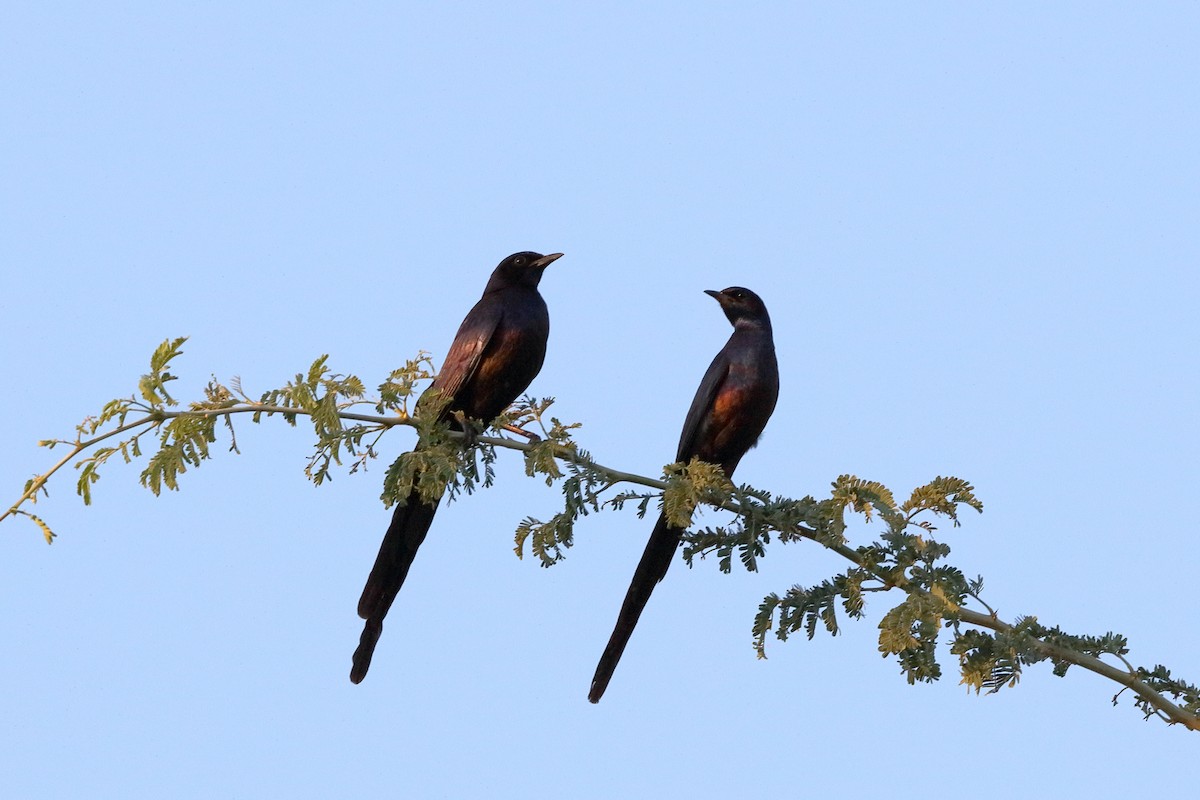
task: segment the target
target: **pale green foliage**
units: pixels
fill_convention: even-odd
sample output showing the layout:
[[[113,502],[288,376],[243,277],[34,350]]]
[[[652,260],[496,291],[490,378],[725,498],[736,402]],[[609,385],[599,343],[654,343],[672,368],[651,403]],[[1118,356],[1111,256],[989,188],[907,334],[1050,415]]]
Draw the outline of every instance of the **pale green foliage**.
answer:
[[[310,419],[317,437],[317,444],[304,473],[318,486],[332,477],[330,472],[332,465],[341,465],[343,453],[356,459],[355,470],[374,454],[371,444],[363,445],[363,439],[373,433],[377,434],[385,430],[377,425],[356,424],[346,427],[339,415],[341,411],[360,402],[366,390],[361,380],[352,375],[335,374],[327,365],[328,355],[322,355],[311,364],[306,374],[298,374],[282,388],[265,392],[258,401],[260,405],[302,411]],[[289,424],[295,425],[296,413],[279,412]],[[270,417],[273,411],[256,411],[251,420],[258,423],[264,414]]]
[[[379,399],[375,406],[376,411],[381,414],[392,413],[408,416],[408,400],[414,394],[419,383],[433,378],[435,372],[429,353],[421,350],[415,359],[408,360],[404,367],[392,371],[378,387]]]
[[[142,398],[149,407],[160,409],[164,407],[177,405],[166,389],[166,383],[176,380],[176,376],[169,373],[167,369],[171,361],[182,352],[181,347],[186,340],[185,336],[170,340],[165,340],[152,354],[150,364],[150,372],[142,376],[138,386]]]
[[[19,508],[13,507],[8,513],[14,515],[23,516],[32,521],[40,529],[47,544],[52,544],[57,535],[49,527],[40,517],[32,513]]]
[[[545,568],[561,560],[565,555],[563,551],[573,544],[574,526],[576,519],[601,509],[600,495],[613,485],[606,475],[592,466],[590,454],[579,448],[572,438],[572,432],[580,427],[579,423],[565,424],[556,417],[550,417],[548,427],[546,413],[554,402],[553,398],[540,399],[523,398],[496,424],[513,424],[527,430],[534,425],[541,431],[525,450],[525,471],[529,477],[542,476],[548,486],[561,480],[564,499],[564,510],[556,513],[547,521],[528,516],[518,524],[514,538],[514,553],[523,559],[526,543]]]
[[[862,514],[868,522],[877,511],[890,526],[898,519],[893,494],[888,488],[877,482],[860,479],[851,475],[841,475],[834,481],[831,499],[836,505]]]
[[[963,479],[939,476],[927,484],[914,489],[909,499],[898,510],[911,517],[921,511],[927,510],[949,518],[956,528],[960,525],[957,515],[958,505],[965,505],[979,512],[983,509],[982,503],[974,496],[972,486]],[[924,526],[926,520],[915,523]]]
[[[686,463],[674,463],[666,466],[664,470],[667,485],[663,493],[662,509],[670,527],[685,528],[690,526],[696,506],[702,502],[721,504],[731,495],[733,487],[719,466],[694,458]]]

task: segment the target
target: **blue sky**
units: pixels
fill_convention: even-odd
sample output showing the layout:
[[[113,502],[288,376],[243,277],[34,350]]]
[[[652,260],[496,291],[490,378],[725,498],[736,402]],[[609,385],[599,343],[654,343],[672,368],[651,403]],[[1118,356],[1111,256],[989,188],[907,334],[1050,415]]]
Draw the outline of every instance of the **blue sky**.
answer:
[[[944,534],[955,564],[986,579],[988,601],[1007,618],[1030,614],[1075,632],[1128,634],[1134,660],[1200,682],[1200,649],[1193,634],[1198,557],[1187,509],[1200,477],[1200,326],[1198,11],[1194,4],[763,4],[753,7],[661,3],[582,8],[553,4],[328,7],[71,3],[7,8],[0,30],[0,340],[7,369],[0,482],[11,495],[57,456],[35,447],[134,387],[158,341],[188,335],[177,396],[196,396],[209,376],[239,377],[252,394],[281,384],[320,355],[372,385],[421,348],[440,358],[495,263],[513,250],[565,251],[542,282],[553,323],[547,363],[535,383],[602,462],[653,475],[671,458],[693,389],[730,329],[703,289],[740,284],[760,292],[773,314],[783,385],[775,417],[737,477],[787,495],[820,494],[844,471],[885,482],[900,494],[942,473],[971,479],[987,509]],[[10,797],[705,796],[842,793],[1121,796],[1193,789],[1194,735],[1142,720],[1100,677],[1030,668],[1018,689],[979,699],[947,679],[911,688],[875,649],[882,597],[840,637],[772,644],[767,662],[754,659],[749,624],[763,594],[822,580],[843,565],[811,545],[772,550],[753,576],[676,564],[653,598],[600,706],[586,703],[587,684],[651,525],[627,512],[586,518],[567,561],[548,571],[511,555],[511,531],[523,516],[551,514],[557,497],[504,453],[498,487],[443,509],[390,616],[368,680],[354,687],[346,677],[360,627],[354,606],[390,514],[377,502],[384,464],[412,443],[409,430],[389,435],[379,467],[315,490],[303,478],[308,435],[275,423],[238,428],[241,449],[184,476],[183,491],[156,499],[137,485],[137,467],[110,466],[85,510],[64,474],[38,508],[61,536],[50,548],[31,524],[6,522],[0,532],[0,715],[6,720],[0,785]]]

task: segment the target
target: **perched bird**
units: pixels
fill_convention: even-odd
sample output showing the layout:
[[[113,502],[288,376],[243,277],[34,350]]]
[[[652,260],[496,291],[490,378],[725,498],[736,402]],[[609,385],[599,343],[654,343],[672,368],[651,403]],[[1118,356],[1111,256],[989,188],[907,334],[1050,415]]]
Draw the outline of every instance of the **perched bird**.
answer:
[[[735,330],[708,368],[686,416],[675,461],[688,463],[693,457],[720,466],[727,477],[731,477],[742,456],[755,445],[775,407],[778,395],[779,380],[770,319],[764,303],[753,291],[737,286],[718,291],[705,290],[716,299]],[[599,662],[589,691],[589,700],[595,704],[601,699],[641,614],[656,584],[664,578],[685,529],[669,527],[665,512],[658,519],[627,592],[613,632]]]
[[[449,399],[440,415],[457,428],[454,412],[488,424],[522,394],[539,372],[545,357],[549,328],[548,309],[537,288],[545,268],[563,254],[543,255],[529,251],[516,253],[504,259],[493,271],[481,298],[464,318],[437,377],[418,401],[417,408],[436,391],[438,399]],[[415,488],[405,501],[397,506],[358,604],[358,615],[366,621],[359,645],[354,654],[350,679],[357,684],[365,677],[386,616],[433,521],[439,502],[423,502]]]

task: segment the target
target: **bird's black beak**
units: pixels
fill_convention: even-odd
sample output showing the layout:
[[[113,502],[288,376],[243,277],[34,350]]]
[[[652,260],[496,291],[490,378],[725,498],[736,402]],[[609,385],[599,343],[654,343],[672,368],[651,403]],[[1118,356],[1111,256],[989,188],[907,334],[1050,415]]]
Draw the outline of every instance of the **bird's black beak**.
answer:
[[[556,253],[552,254],[546,255],[532,262],[532,266],[543,269],[555,261],[563,256],[563,253]]]
[[[722,294],[720,291],[714,290],[704,290],[704,293],[712,297],[720,302]]]

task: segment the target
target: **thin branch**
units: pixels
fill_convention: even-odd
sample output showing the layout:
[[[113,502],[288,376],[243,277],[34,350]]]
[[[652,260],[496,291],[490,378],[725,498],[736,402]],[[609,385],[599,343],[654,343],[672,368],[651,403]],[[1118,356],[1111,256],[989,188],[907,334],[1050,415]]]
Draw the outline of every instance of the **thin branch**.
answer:
[[[72,450],[55,464],[46,473],[35,476],[27,489],[9,509],[0,515],[0,521],[18,512],[21,505],[28,501],[34,501],[38,492],[42,490],[49,478],[62,468],[75,457],[86,450],[108,439],[134,429],[147,425],[155,425],[160,422],[163,415],[145,417],[133,422],[122,425],[106,433],[87,440],[76,440],[73,444]],[[56,443],[70,443],[65,440],[60,440]]]
[[[968,591],[968,595],[985,607],[991,616],[996,616],[996,611],[976,593]]]

